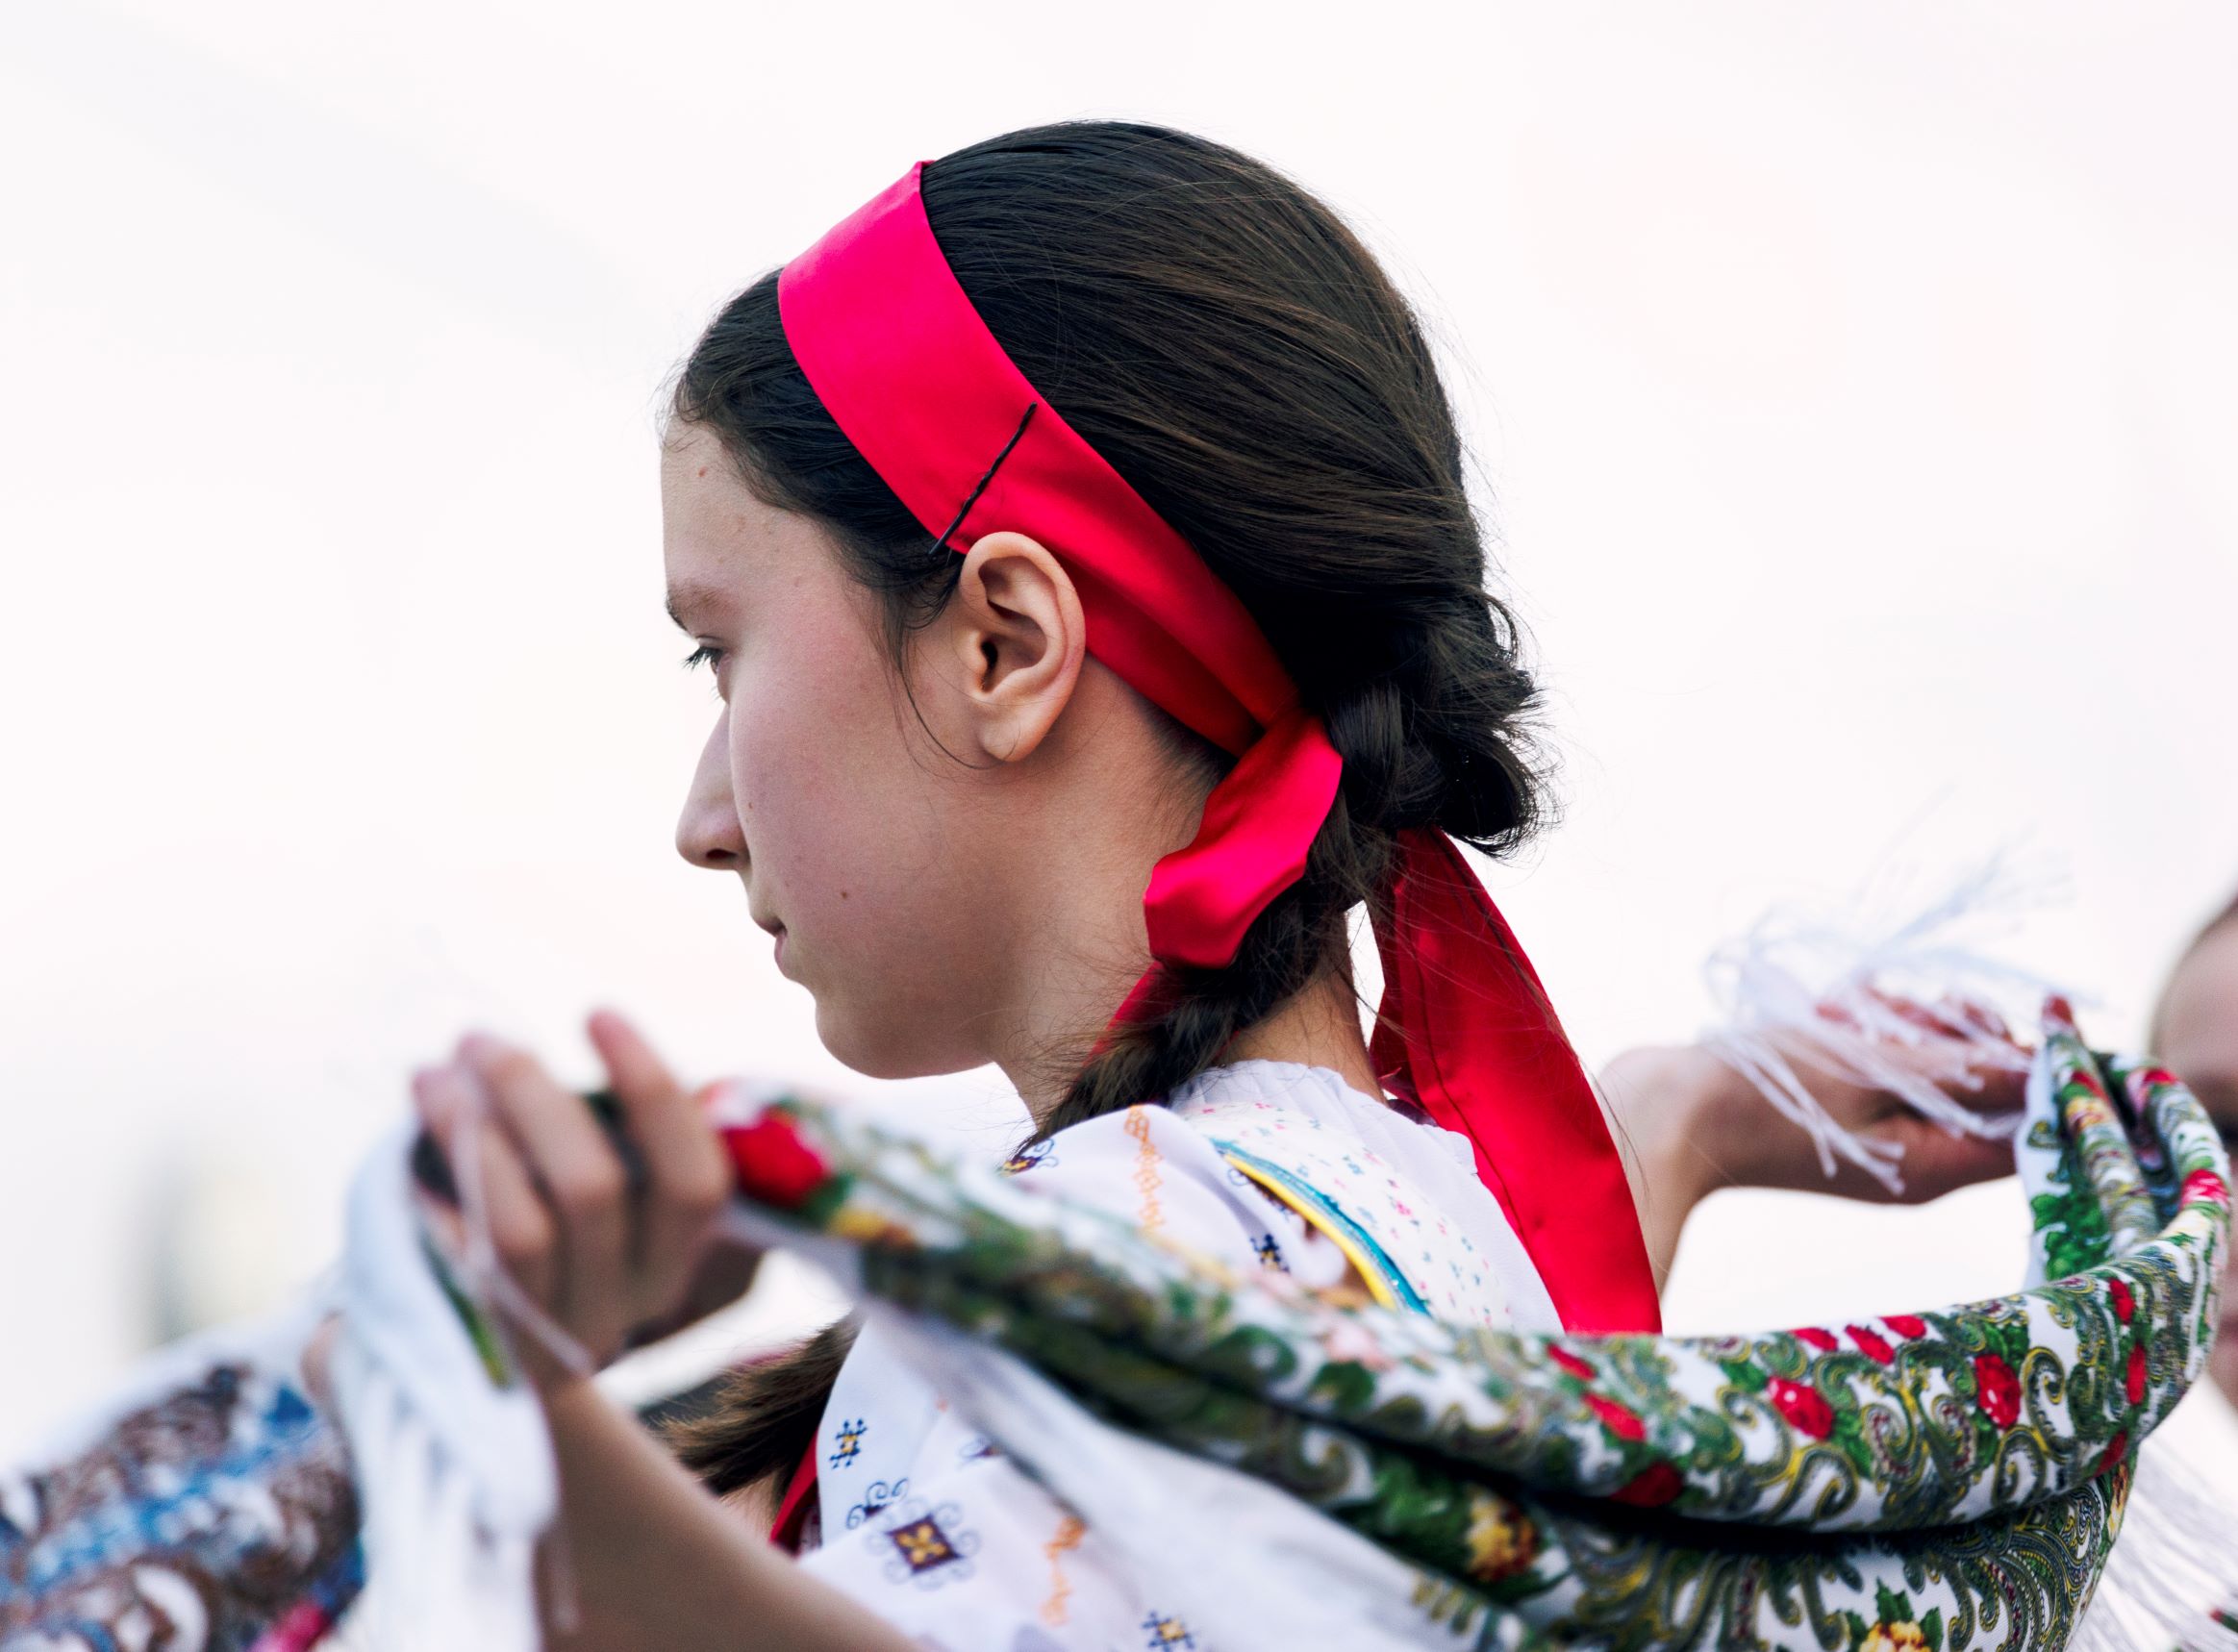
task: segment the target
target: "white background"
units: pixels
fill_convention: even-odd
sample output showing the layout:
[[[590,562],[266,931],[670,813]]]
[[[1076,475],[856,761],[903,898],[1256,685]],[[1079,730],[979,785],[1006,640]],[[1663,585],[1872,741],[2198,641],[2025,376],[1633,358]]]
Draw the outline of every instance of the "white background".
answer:
[[[1190,126],[1270,158],[1353,216],[1446,339],[1514,592],[1552,690],[1568,819],[1494,884],[1591,1061],[1702,1023],[1701,955],[1772,900],[1827,901],[1891,865],[1936,871],[2010,841],[2072,890],[2013,940],[2012,954],[2100,997],[2099,1035],[2132,1039],[2172,949],[2238,877],[2230,634],[2238,604],[2237,28],[2217,9],[2052,5],[1073,6],[467,5],[46,4],[0,22],[0,1448],[97,1391],[162,1330],[270,1303],[328,1257],[352,1159],[400,1106],[404,1072],[480,1018],[584,1067],[576,1017],[599,1000],[638,1012],[686,1067],[838,1079],[734,889],[674,858],[670,822],[712,707],[661,613],[653,415],[662,380],[717,305],[920,157],[1050,117],[1124,114]],[[1670,1307],[1675,1326],[1765,1324],[1958,1298],[2017,1282],[2021,1214],[2009,1182],[1902,1214],[1754,1193],[1715,1200],[1691,1234]],[[997,1082],[975,1076],[877,1096],[994,1148],[1013,1131]],[[763,1333],[810,1311],[798,1283],[765,1306]]]

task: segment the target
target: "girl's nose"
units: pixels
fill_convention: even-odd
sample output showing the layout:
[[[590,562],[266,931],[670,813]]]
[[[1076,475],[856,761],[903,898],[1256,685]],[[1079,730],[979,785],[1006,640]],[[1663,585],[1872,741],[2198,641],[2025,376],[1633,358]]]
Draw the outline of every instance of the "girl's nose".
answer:
[[[677,850],[689,863],[711,870],[742,871],[747,864],[747,852],[731,787],[728,761],[727,719],[718,720],[702,753],[678,822],[676,838]]]
[[[702,805],[695,799],[688,803],[678,823],[677,841],[679,853],[694,865],[717,870],[742,870],[746,863],[745,848],[728,797],[723,798],[719,809]]]

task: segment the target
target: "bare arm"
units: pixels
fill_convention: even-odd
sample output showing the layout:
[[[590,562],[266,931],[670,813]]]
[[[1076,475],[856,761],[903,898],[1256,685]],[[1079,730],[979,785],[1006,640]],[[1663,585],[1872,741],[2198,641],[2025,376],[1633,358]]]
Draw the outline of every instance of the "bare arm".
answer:
[[[1847,1130],[1902,1146],[1903,1191],[1894,1194],[1855,1165],[1842,1161],[1831,1178],[1823,1171],[1809,1137],[1773,1112],[1746,1078],[1700,1046],[1639,1048],[1621,1054],[1601,1074],[1600,1084],[1625,1161],[1658,1286],[1665,1282],[1688,1216],[1712,1192],[1730,1186],[1785,1189],[1885,1202],[1923,1203],[1966,1185],[2014,1173],[2011,1143],[2003,1139],[1953,1135],[1885,1091],[1872,1090],[1797,1064],[1817,1101]],[[2021,1107],[2023,1075],[1985,1067],[1980,1090],[1951,1090],[1954,1098],[1986,1114],[2012,1113]]]
[[[1697,1206],[1721,1186],[1732,1185],[1722,1153],[1702,1119],[1714,1078],[1702,1064],[1717,1064],[1705,1052],[1690,1048],[1639,1048],[1622,1053],[1601,1074],[1598,1082],[1625,1166],[1658,1291],[1665,1288],[1686,1220]]]
[[[717,1502],[632,1417],[584,1381],[546,1390],[545,1401],[561,1472],[566,1547],[573,1571],[578,1621],[573,1633],[561,1633],[547,1622],[547,1644],[557,1652],[714,1652],[731,1648],[741,1652],[918,1652],[918,1642],[799,1567],[768,1543],[746,1517]]]

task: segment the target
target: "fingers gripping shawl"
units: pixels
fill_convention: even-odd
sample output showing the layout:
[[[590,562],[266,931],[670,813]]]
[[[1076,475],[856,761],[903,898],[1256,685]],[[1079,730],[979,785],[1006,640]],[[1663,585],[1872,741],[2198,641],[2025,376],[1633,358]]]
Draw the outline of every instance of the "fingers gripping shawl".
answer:
[[[2053,1017],[2037,1066],[2028,1174],[2042,1234],[2057,1234],[2057,1273],[2017,1295],[1929,1313],[1737,1338],[1550,1337],[1463,1331],[1414,1314],[1332,1309],[1268,1275],[1243,1279],[837,1114],[805,1109],[795,1122],[828,1170],[783,1218],[809,1226],[872,1294],[1023,1359],[1097,1419],[1273,1485],[1403,1564],[1404,1596],[1385,1605],[1469,1643],[1581,1643],[1643,1651],[1700,1643],[1805,1648],[1888,1646],[2052,1648],[2066,1645],[2120,1528],[2137,1447],[2204,1366],[2229,1215],[2226,1160],[2199,1104],[2166,1073],[2119,1067],[2126,1099],[2118,1105],[2070,1024]],[[978,1422],[1094,1521],[1095,1486],[1069,1474],[1045,1439],[1006,1439],[999,1412]],[[1084,1439],[1100,1426],[1074,1412]]]

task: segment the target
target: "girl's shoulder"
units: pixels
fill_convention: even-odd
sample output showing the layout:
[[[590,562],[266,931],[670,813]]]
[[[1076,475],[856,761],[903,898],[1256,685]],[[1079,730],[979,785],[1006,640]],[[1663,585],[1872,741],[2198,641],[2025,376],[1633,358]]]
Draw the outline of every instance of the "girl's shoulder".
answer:
[[[1343,1255],[1320,1243],[1296,1216],[1235,1166],[1194,1118],[1151,1101],[1081,1122],[1018,1151],[1006,1164],[1021,1187],[1104,1211],[1138,1233],[1245,1271],[1260,1267],[1280,1268],[1318,1288],[1336,1285],[1348,1266]]]
[[[1103,1208],[1138,1228],[1245,1265],[1281,1266],[1315,1288],[1334,1287],[1355,1274],[1377,1301],[1467,1323],[1554,1326],[1551,1303],[1497,1204],[1476,1176],[1471,1147],[1464,1139],[1404,1115],[1396,1105],[1359,1093],[1328,1068],[1255,1060],[1211,1068],[1178,1088],[1160,1105],[1142,1105],[1075,1125],[1023,1151],[1010,1165],[1027,1182]]]

